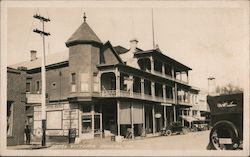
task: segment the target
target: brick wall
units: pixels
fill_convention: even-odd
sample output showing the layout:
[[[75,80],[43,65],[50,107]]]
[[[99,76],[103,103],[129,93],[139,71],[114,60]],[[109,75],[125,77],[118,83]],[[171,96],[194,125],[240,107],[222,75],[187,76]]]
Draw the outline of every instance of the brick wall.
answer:
[[[25,99],[23,99],[25,91],[26,73],[26,72],[8,68],[7,79],[7,101],[11,101],[12,102],[13,110],[12,109],[13,115],[12,132],[11,136],[7,136],[7,145],[16,145],[23,144],[24,142],[24,138],[25,118],[25,102],[21,102]]]

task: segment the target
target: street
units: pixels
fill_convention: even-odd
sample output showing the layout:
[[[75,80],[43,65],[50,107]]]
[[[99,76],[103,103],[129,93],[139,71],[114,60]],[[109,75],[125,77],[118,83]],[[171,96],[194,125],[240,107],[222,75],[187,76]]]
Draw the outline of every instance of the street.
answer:
[[[201,131],[199,132],[191,132],[185,135],[181,135],[163,136],[146,138],[140,139],[130,140],[126,140],[122,142],[115,142],[110,140],[110,138],[90,140],[85,140],[78,144],[55,144],[48,148],[49,149],[140,149],[151,150],[149,149],[170,150],[206,150],[206,146],[208,145],[209,139],[209,132],[211,131]]]

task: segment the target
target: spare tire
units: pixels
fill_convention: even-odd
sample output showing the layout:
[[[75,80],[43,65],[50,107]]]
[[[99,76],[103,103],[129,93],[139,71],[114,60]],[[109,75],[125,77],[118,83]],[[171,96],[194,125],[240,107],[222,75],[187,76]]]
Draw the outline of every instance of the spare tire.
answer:
[[[233,123],[229,121],[220,121],[216,123],[215,124],[213,128],[210,133],[210,137],[211,149],[220,150],[226,149],[227,150],[233,150],[238,148],[240,143],[239,133],[237,129]]]

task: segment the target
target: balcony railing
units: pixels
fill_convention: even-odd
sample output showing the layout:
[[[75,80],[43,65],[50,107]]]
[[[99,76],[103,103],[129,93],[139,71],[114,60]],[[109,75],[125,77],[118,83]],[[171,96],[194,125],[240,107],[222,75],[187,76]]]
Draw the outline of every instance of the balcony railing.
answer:
[[[101,92],[101,96],[104,97],[123,97],[139,99],[147,100],[152,101],[161,102],[170,103],[174,103],[174,100],[169,98],[164,99],[163,97],[154,97],[151,95],[139,93],[134,92],[130,94],[130,91],[127,91],[121,90],[117,92],[116,90],[104,90]]]
[[[178,104],[183,105],[193,106],[192,105],[190,101],[178,100]]]
[[[164,76],[164,73],[154,70],[154,72],[151,72],[154,74],[158,76],[166,78],[183,84],[188,84],[188,82],[186,81],[180,80],[172,77],[166,74]]]

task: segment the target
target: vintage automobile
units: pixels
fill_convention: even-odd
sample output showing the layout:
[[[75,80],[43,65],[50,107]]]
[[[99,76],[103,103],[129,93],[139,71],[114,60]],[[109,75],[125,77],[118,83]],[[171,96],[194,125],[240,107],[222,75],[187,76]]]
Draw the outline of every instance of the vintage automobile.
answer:
[[[207,99],[211,112],[211,122],[213,127],[210,133],[209,139],[209,143],[207,149],[220,150],[229,150],[242,149],[243,135],[243,93],[241,92],[242,93],[237,93],[224,95],[214,96],[208,96]]]
[[[206,121],[202,121],[198,120],[197,121],[193,121],[192,124],[192,130],[195,131],[204,131],[209,129],[209,126],[207,122]]]
[[[173,134],[181,134],[181,133],[183,134],[187,134],[188,132],[188,131],[187,127],[183,126],[182,126],[181,122],[172,122],[169,126],[165,127],[161,130],[161,135],[168,136],[169,136]]]

